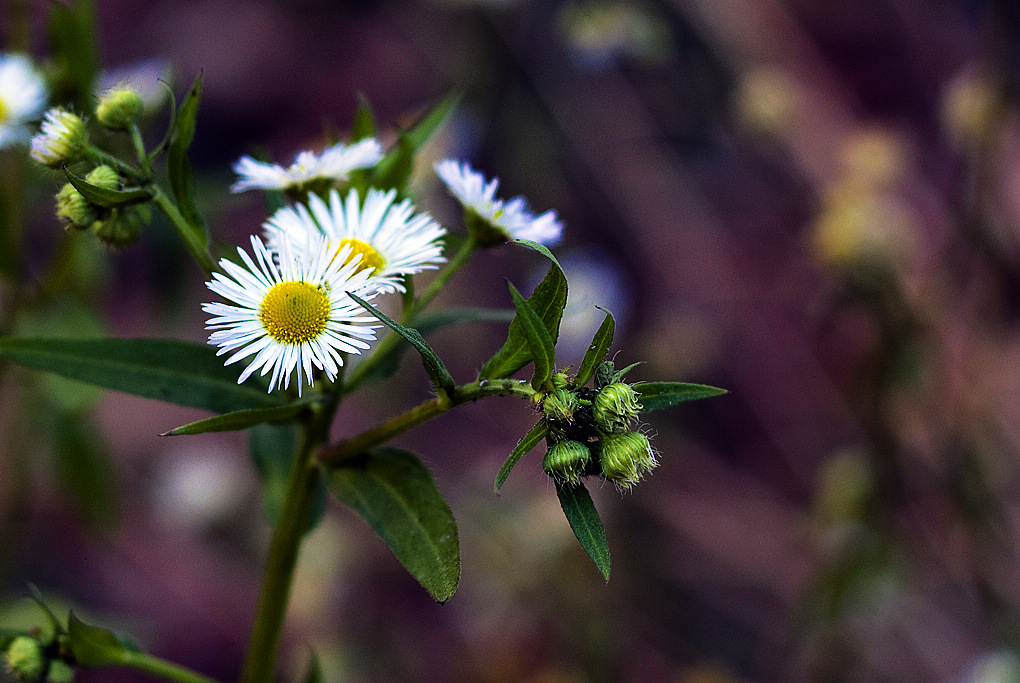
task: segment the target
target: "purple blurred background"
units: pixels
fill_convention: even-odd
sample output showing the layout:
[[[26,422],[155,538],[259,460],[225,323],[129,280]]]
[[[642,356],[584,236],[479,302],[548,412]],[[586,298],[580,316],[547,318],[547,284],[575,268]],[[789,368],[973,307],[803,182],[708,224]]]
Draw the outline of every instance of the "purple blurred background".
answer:
[[[243,244],[267,211],[259,194],[229,195],[232,161],[259,149],[281,164],[350,126],[357,92],[368,96],[385,138],[454,88],[466,94],[453,120],[422,154],[415,182],[419,204],[456,231],[460,217],[430,171],[431,161],[453,155],[500,179],[504,195],[524,194],[537,211],[555,208],[568,228],[558,254],[573,287],[559,363],[578,363],[607,306],[617,315],[616,364],[647,360],[628,379],[690,381],[725,387],[728,395],[647,415],[662,465],[630,493],[592,486],[613,552],[613,576],[607,585],[573,539],[535,451],[518,466],[497,499],[491,481],[506,455],[535,421],[529,408],[505,398],[462,407],[394,441],[423,456],[458,519],[464,566],[460,590],[448,605],[435,605],[359,518],[335,505],[304,547],[282,663],[296,681],[312,646],[332,681],[1006,681],[1020,675],[1017,465],[1020,283],[1020,129],[1017,125],[1019,12],[1010,2],[906,0],[743,0],[516,2],[512,0],[354,3],[101,0],[97,8],[104,65],[169,64],[179,93],[204,68],[205,88],[192,154],[210,229],[225,244]],[[160,438],[155,434],[203,415],[121,395],[108,395],[93,420],[114,455],[120,503],[116,524],[97,531],[36,471],[28,488],[0,463],[0,510],[11,545],[0,552],[7,613],[32,610],[20,597],[26,580],[97,622],[130,632],[148,649],[225,681],[239,673],[268,536],[243,435]],[[113,256],[104,299],[113,335],[164,335],[204,341],[202,276],[152,230],[135,246]],[[508,247],[481,255],[460,273],[437,303],[508,307],[505,279],[530,289],[545,271],[540,257]],[[335,434],[350,434],[428,396],[428,380],[409,353],[398,375],[341,408]],[[468,381],[501,341],[502,326],[473,324],[440,332],[431,339],[458,381]],[[105,671],[80,674],[82,682],[146,680]],[[42,230],[58,230],[43,195],[35,217]]]

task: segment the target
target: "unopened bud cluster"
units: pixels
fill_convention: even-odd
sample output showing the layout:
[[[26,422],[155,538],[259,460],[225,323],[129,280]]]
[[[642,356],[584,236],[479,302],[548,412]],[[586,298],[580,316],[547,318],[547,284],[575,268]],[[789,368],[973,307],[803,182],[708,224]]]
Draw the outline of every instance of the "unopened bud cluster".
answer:
[[[72,683],[74,679],[74,670],[60,657],[65,655],[70,657],[65,643],[61,643],[59,638],[41,639],[33,635],[17,635],[9,641],[3,653],[3,661],[7,671],[17,681],[24,683]]]
[[[619,380],[628,369],[616,373],[612,363],[607,361],[597,369],[594,389],[574,386],[566,373],[557,373],[550,381],[551,389],[542,400],[541,409],[549,429],[548,437],[549,447],[543,462],[543,470],[557,481],[573,485],[589,474],[601,476],[623,489],[629,489],[657,464],[654,453],[646,436],[635,429],[641,408],[635,388]]]
[[[143,227],[151,221],[151,210],[148,205],[138,204],[112,208],[100,206],[91,202],[68,182],[56,194],[56,214],[64,223],[67,230],[91,230],[103,243],[116,248],[122,248],[134,242]],[[100,165],[86,175],[84,180],[89,184],[102,189],[113,190],[121,189],[122,182],[117,171],[110,166]]]

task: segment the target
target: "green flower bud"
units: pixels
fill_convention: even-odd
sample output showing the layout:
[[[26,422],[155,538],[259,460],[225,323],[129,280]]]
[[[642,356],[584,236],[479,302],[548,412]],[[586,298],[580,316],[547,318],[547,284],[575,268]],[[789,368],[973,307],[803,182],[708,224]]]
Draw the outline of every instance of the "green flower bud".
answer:
[[[74,669],[66,663],[60,660],[52,660],[50,666],[45,683],[73,683],[75,675]]]
[[[70,184],[65,184],[56,195],[56,202],[57,206],[56,213],[59,218],[64,219],[67,228],[87,229],[97,220],[98,215],[95,207],[87,201],[85,197]]]
[[[566,372],[557,372],[550,379],[550,384],[555,391],[565,390],[569,387],[570,383],[569,377]]]
[[[616,382],[602,388],[596,396],[594,402],[594,418],[598,427],[605,432],[623,433],[627,431],[636,418],[641,407],[637,400],[637,392],[628,384]]]
[[[603,476],[621,488],[628,489],[638,482],[642,476],[656,466],[657,462],[647,437],[637,431],[620,434],[613,433],[601,435],[601,443],[600,464]]]
[[[59,108],[54,108],[46,112],[41,127],[41,131],[31,139],[31,155],[33,159],[51,168],[59,169],[63,165],[72,163],[81,159],[88,144],[88,134],[83,120],[73,113]]]
[[[564,390],[560,390],[549,394],[544,399],[542,405],[542,410],[547,419],[559,423],[563,424],[571,422],[577,405],[575,393]]]
[[[96,118],[105,127],[116,130],[125,130],[135,121],[141,113],[143,108],[143,102],[139,94],[127,86],[117,86],[108,90],[100,97],[96,112]]]
[[[121,189],[121,183],[119,173],[112,167],[104,164],[96,167],[85,176],[85,180],[91,184],[104,189],[115,190]]]
[[[11,673],[20,681],[27,683],[36,683],[41,680],[46,664],[40,643],[36,640],[27,636],[18,636],[11,641],[5,654],[6,663]]]
[[[93,229],[96,235],[103,243],[115,248],[122,248],[128,246],[136,240],[140,232],[151,220],[151,208],[145,204],[141,204],[111,209],[109,216],[94,224]]]
[[[585,445],[577,441],[565,440],[557,443],[548,449],[543,462],[543,470],[555,480],[571,484],[575,484],[579,482],[586,469],[588,464],[591,460],[591,454]]]

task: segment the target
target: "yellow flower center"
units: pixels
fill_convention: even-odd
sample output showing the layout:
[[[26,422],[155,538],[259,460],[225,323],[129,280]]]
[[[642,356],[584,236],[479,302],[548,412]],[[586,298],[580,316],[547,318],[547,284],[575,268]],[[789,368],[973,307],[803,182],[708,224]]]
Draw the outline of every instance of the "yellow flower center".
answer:
[[[6,121],[8,117],[8,107],[2,98],[0,98],[0,124]]]
[[[260,307],[259,318],[269,336],[280,343],[297,345],[313,340],[325,330],[331,308],[329,297],[324,287],[298,281],[288,281],[276,284],[267,292]]]
[[[377,250],[370,245],[360,240],[352,238],[344,238],[338,242],[338,251],[348,244],[351,248],[351,252],[344,264],[349,263],[359,255],[361,256],[361,260],[357,267],[358,272],[368,269],[376,273],[382,270],[385,264],[385,260]]]

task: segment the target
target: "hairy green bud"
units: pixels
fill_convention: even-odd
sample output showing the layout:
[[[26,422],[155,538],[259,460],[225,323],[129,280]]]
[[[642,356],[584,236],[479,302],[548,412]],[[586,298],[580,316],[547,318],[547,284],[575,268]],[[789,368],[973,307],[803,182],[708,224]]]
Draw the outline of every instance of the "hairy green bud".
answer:
[[[116,130],[125,130],[136,120],[143,110],[143,101],[138,93],[126,86],[117,86],[108,90],[100,97],[96,112],[96,118],[105,127]]]
[[[104,189],[113,190],[117,190],[121,189],[121,182],[119,174],[113,167],[104,164],[96,167],[85,176],[85,180],[91,184]]]
[[[96,209],[87,199],[70,184],[65,184],[56,195],[56,213],[58,217],[64,220],[67,228],[87,229],[97,220],[98,216]]]
[[[627,431],[636,418],[641,408],[637,395],[633,387],[625,383],[615,382],[601,389],[594,399],[594,418],[597,425],[604,432],[622,433]]]
[[[135,241],[143,228],[148,225],[151,220],[151,208],[147,205],[141,204],[121,207],[111,209],[108,216],[94,224],[93,229],[98,239],[109,246],[116,248],[126,247]]]
[[[59,169],[64,165],[70,164],[81,159],[88,145],[88,134],[84,123],[80,117],[73,113],[60,108],[53,108],[46,112],[40,132],[31,139],[31,157],[38,162],[55,169]]]
[[[46,679],[46,683],[73,683],[75,675],[74,669],[65,662],[58,660],[51,661],[49,670]]]
[[[658,464],[647,437],[637,431],[620,434],[614,433],[601,435],[600,466],[604,477],[623,489],[629,489],[640,480],[642,476]]]
[[[18,636],[11,641],[5,654],[6,663],[11,673],[20,681],[27,683],[37,683],[41,680],[46,664],[40,643],[33,638],[26,636]]]
[[[588,447],[578,441],[567,440],[556,443],[548,449],[543,461],[543,470],[555,480],[571,484],[575,484],[579,482],[586,469],[588,464],[591,460],[591,455]]]

